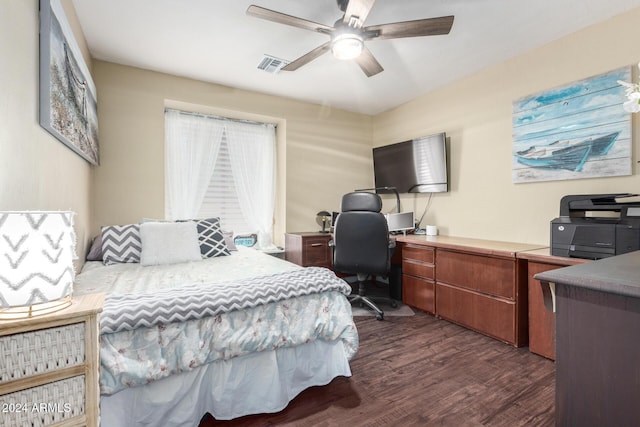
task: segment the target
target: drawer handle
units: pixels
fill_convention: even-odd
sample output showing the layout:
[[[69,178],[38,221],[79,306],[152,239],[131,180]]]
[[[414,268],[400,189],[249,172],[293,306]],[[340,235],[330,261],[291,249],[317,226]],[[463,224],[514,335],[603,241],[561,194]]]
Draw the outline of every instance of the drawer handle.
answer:
[[[312,243],[311,246],[314,247],[318,247],[324,245],[321,243]]]

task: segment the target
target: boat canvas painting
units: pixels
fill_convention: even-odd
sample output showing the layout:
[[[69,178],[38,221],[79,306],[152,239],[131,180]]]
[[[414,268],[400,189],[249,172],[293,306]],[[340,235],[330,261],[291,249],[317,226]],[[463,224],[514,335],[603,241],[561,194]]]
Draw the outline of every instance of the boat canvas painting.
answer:
[[[39,120],[41,126],[86,160],[95,165],[99,164],[98,139],[98,126],[96,88],[68,23],[60,0],[40,0],[40,111]]]
[[[626,67],[563,86],[521,98],[513,102],[512,128],[513,137],[512,152],[512,181],[516,183],[630,175],[632,171],[631,158],[631,115],[622,108],[625,99],[625,89],[617,80],[631,81],[631,67]]]

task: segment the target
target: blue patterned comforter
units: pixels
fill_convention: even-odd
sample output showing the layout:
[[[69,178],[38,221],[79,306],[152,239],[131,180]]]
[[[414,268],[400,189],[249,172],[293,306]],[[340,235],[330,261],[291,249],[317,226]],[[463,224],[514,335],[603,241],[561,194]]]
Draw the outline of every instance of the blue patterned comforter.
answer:
[[[112,394],[125,388],[141,385],[213,362],[256,352],[294,346],[320,339],[329,341],[342,340],[348,360],[352,358],[358,347],[358,334],[352,317],[350,304],[340,288],[311,294],[302,281],[299,291],[292,298],[274,300],[231,311],[220,311],[211,316],[196,316],[186,321],[150,324],[134,329],[101,334],[100,341],[101,372],[100,385],[102,394]],[[112,298],[123,298],[131,302],[131,289],[141,296],[153,293],[160,295],[173,287],[188,284],[197,288],[209,284],[213,287],[229,286],[233,289],[234,283],[245,283],[252,273],[248,266],[253,265],[253,270],[263,274],[272,274],[281,271],[290,272],[301,268],[250,249],[246,249],[232,255],[209,262],[209,272],[205,274],[207,259],[201,262],[143,267],[134,264],[113,266],[89,265],[77,276],[76,293],[84,293],[111,290]],[[109,310],[106,315],[117,317],[117,305],[110,305],[108,295],[104,307]],[[170,270],[168,274],[162,275],[158,271]]]

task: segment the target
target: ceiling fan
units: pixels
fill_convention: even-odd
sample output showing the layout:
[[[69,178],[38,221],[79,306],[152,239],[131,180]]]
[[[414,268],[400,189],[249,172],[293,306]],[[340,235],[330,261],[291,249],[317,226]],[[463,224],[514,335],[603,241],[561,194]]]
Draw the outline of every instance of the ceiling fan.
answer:
[[[383,68],[364,44],[365,41],[376,39],[387,39],[449,34],[455,16],[447,16],[409,21],[375,25],[365,27],[364,23],[376,0],[337,0],[340,10],[344,13],[343,17],[337,20],[333,26],[329,26],[253,5],[249,6],[246,13],[251,16],[325,34],[330,36],[330,40],[285,66],[282,70],[293,71],[317,58],[330,50],[336,58],[345,60],[352,59],[356,61],[365,74],[370,77],[382,72]]]

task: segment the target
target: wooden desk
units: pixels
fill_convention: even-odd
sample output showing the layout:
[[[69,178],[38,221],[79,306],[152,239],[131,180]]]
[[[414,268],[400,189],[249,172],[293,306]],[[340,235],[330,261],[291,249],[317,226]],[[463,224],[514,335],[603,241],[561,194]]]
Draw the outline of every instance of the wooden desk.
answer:
[[[517,260],[517,252],[541,248],[537,245],[445,236],[408,235],[395,238],[400,243],[403,260],[403,302],[515,346],[525,346],[528,340],[526,260]],[[405,272],[405,265],[410,268]]]
[[[527,260],[528,307],[529,351],[555,361],[555,314],[545,308],[544,303],[543,291],[540,282],[534,278],[536,274],[568,266],[580,264],[589,260],[552,256],[549,247],[517,253],[517,258]]]
[[[537,274],[535,278],[541,281],[555,283],[556,317],[556,426],[637,426],[640,419],[640,328],[640,250],[631,253]]]

